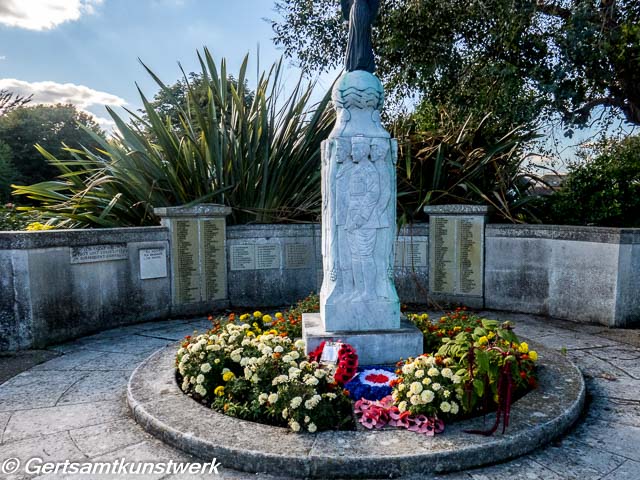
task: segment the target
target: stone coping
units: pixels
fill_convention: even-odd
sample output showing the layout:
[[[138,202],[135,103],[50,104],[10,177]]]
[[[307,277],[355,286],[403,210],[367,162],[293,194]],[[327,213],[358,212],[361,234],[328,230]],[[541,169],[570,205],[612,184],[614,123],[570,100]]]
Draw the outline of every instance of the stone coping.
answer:
[[[135,242],[168,241],[169,236],[167,227],[158,226],[156,227],[137,227],[82,229],[68,229],[37,231],[22,231],[0,232],[0,250],[7,249],[28,249],[62,247],[73,247],[78,246]]]
[[[154,209],[155,215],[168,218],[179,217],[224,217],[232,213],[232,208],[219,204],[202,203],[197,205],[191,206],[159,207]]]
[[[486,216],[492,211],[492,206],[482,205],[458,204],[453,204],[449,205],[429,205],[422,208],[424,212],[429,215],[469,215]]]
[[[316,235],[317,236],[321,235],[321,224],[317,223],[302,223],[298,224],[256,224],[232,225],[227,227],[227,239],[247,239],[247,235],[267,238],[272,237],[295,237]],[[400,229],[398,235],[402,237],[419,236],[428,236],[429,223],[422,223],[403,225]]]
[[[486,237],[491,238],[532,238],[562,240],[581,241],[600,243],[629,244],[640,244],[640,228],[620,228],[585,226],[553,225],[526,225],[504,224],[487,224],[485,231]]]
[[[208,461],[215,458],[225,467],[246,471],[303,477],[328,478],[363,477],[394,477],[413,474],[425,475],[437,472],[456,471],[499,462],[522,455],[552,440],[568,429],[580,415],[585,400],[585,385],[579,369],[561,354],[531,342],[531,346],[540,353],[539,387],[516,402],[512,408],[510,425],[506,433],[488,437],[463,433],[464,429],[488,429],[495,419],[493,415],[457,422],[448,426],[443,434],[431,438],[401,429],[386,429],[379,431],[324,432],[316,434],[294,434],[287,429],[236,419],[216,412],[198,403],[180,391],[174,376],[174,358],[177,346],[168,347],[155,352],[135,370],[129,381],[127,395],[128,403],[135,419],[145,430],[170,445]]]

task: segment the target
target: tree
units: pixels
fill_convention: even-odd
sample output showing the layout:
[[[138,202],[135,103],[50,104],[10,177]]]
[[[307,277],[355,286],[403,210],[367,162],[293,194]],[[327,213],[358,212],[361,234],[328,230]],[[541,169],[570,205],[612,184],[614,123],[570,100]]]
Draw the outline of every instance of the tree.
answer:
[[[209,86],[205,80],[202,73],[190,72],[185,78],[177,80],[174,84],[164,86],[154,96],[150,104],[154,111],[163,119],[169,118],[172,125],[176,128],[182,128],[180,117],[182,112],[186,112],[190,110],[206,110],[209,104],[208,90]],[[241,89],[238,88],[238,82],[229,74],[227,84],[227,95],[232,95],[232,86],[235,91],[244,91],[244,101],[246,107],[250,106],[253,100],[254,94],[248,87],[246,79]],[[140,110],[145,123],[149,120],[145,110]],[[218,115],[220,115],[221,105],[217,102],[216,109]],[[217,97],[212,97],[215,102]]]
[[[9,201],[11,194],[11,185],[18,180],[19,176],[18,172],[12,160],[12,153],[10,147],[4,142],[0,141],[0,204]]]
[[[18,95],[14,95],[13,93],[3,89],[0,92],[0,117],[15,109],[21,107],[25,105],[31,101],[32,95],[27,97]]]
[[[427,122],[436,117],[430,113],[445,105],[453,106],[462,112],[462,117],[481,110],[493,112],[495,120],[503,123],[505,132],[510,126],[534,121],[543,113],[549,116],[560,113],[570,135],[572,126],[585,126],[595,108],[602,107],[610,115],[620,114],[630,123],[640,126],[640,3],[636,0],[487,0],[470,2],[455,0],[383,0],[374,33],[374,46],[378,56],[379,74],[393,96],[417,95],[422,102]],[[285,55],[294,58],[307,70],[323,70],[338,66],[342,60],[342,45],[346,45],[346,29],[340,17],[339,2],[332,0],[276,0],[276,10],[282,18],[272,21],[276,44],[284,48]]]
[[[64,149],[65,145],[72,148],[80,148],[84,146],[90,148],[97,147],[97,142],[81,127],[85,127],[98,134],[104,135],[96,122],[90,114],[80,111],[73,105],[65,105],[59,104],[54,106],[48,105],[41,105],[17,108],[0,117],[0,140],[7,144],[12,151],[13,163],[18,171],[23,182],[32,183],[53,178],[59,172],[56,168],[48,164],[43,156],[36,150],[35,145],[39,144],[58,158],[63,159],[71,158]]]

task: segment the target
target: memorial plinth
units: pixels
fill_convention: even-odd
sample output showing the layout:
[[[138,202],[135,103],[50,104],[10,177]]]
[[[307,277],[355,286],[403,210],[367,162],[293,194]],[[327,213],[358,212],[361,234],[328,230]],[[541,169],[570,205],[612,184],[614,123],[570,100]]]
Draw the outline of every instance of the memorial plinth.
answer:
[[[397,143],[381,125],[380,112],[384,99],[384,92],[380,81],[369,72],[357,70],[343,74],[334,87],[332,97],[337,113],[336,125],[322,146],[322,236],[323,282],[320,294],[320,316],[309,314],[303,316],[303,335],[309,352],[324,340],[345,341],[355,346],[364,363],[386,363],[422,353],[422,334],[412,325],[401,325],[399,299],[393,282],[396,227],[396,177],[395,168],[398,151]]]
[[[441,205],[424,207],[424,211],[429,215],[429,290],[430,300],[439,303],[448,303],[463,304],[471,307],[484,308],[484,230],[490,207],[473,205]]]
[[[161,218],[161,223],[169,229],[171,242],[171,285],[173,312],[180,313],[200,312],[204,308],[212,308],[224,306],[228,303],[227,286],[227,270],[225,249],[226,229],[226,216],[232,212],[229,207],[213,204],[202,204],[191,207],[182,206],[157,208],[153,211]]]

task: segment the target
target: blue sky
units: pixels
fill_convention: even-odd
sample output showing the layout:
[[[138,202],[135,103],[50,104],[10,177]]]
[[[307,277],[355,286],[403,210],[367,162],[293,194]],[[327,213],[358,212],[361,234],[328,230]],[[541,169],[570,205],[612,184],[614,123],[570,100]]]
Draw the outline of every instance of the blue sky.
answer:
[[[255,72],[256,51],[259,44],[261,68],[265,68],[279,58],[281,53],[273,46],[271,26],[263,19],[276,17],[271,0],[0,0],[0,87],[23,93],[34,93],[34,103],[54,103],[58,101],[70,101],[106,120],[105,104],[138,108],[140,104],[135,86],[137,81],[145,93],[151,97],[158,89],[139,63],[139,57],[168,84],[181,76],[177,63],[181,62],[186,71],[198,70],[196,51],[206,45],[216,58],[227,57],[230,73],[236,72],[244,55],[249,52],[252,58],[251,73]],[[292,67],[287,70],[287,76],[292,82],[300,72]],[[109,128],[109,123],[103,120],[103,125]],[[330,80],[321,82],[328,87]]]

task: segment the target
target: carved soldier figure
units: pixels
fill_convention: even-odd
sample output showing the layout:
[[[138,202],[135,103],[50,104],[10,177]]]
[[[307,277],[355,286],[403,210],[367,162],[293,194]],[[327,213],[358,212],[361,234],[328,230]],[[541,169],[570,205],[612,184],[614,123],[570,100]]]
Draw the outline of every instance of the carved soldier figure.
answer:
[[[346,54],[345,67],[348,72],[359,70],[363,70],[372,73],[375,71],[375,61],[371,39],[371,27],[377,16],[380,0],[341,0],[343,18],[349,21],[349,36]]]

